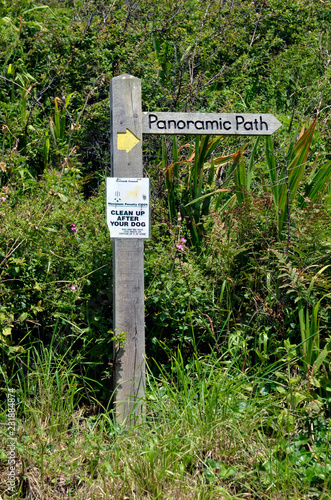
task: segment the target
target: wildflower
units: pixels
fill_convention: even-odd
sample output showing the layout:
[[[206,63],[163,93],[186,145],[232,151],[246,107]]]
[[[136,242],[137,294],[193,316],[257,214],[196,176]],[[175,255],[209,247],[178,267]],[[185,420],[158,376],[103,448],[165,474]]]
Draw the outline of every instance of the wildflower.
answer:
[[[187,240],[185,238],[181,238],[180,243],[176,245],[177,250],[182,251],[184,251],[184,246]]]
[[[6,197],[2,196],[0,198],[0,202],[5,202],[6,201]]]
[[[6,213],[2,212],[0,214],[3,218],[5,215],[5,214]]]
[[[75,285],[71,285],[70,289],[74,291],[76,291],[76,289]]]
[[[77,228],[75,224],[71,224],[71,231],[75,233],[77,232]]]

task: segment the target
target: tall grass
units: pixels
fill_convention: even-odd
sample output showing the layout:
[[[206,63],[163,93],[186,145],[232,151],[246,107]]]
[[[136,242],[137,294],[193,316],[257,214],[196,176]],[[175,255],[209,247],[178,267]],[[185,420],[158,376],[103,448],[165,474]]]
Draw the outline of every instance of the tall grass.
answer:
[[[169,366],[158,366],[160,374],[156,377],[149,372],[146,402],[147,413],[144,422],[132,429],[126,430],[113,421],[112,414],[99,404],[98,410],[80,400],[82,389],[74,372],[74,366],[67,363],[51,349],[42,348],[40,352],[32,350],[26,364],[27,372],[17,373],[10,384],[16,384],[18,409],[17,414],[18,433],[16,474],[17,490],[16,499],[31,498],[120,499],[124,498],[155,499],[236,499],[257,498],[270,499],[328,497],[330,462],[328,425],[324,424],[323,442],[317,446],[317,432],[313,440],[304,432],[306,415],[301,405],[290,405],[291,371],[296,358],[288,355],[267,370],[249,374],[237,369],[234,362],[221,360],[215,353],[205,357],[193,356],[191,362],[184,362],[180,352],[170,355]],[[285,372],[288,368],[289,377],[287,381],[277,378],[278,370]],[[5,448],[1,451],[2,471],[6,469]],[[2,443],[6,442],[5,428],[1,425]],[[4,497],[5,487],[2,480],[0,493]],[[4,407],[0,419],[5,420]]]

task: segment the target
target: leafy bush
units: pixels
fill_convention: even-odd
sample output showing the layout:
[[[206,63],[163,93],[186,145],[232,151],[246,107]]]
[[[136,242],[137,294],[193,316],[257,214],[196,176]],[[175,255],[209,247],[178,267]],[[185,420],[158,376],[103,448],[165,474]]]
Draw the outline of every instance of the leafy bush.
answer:
[[[67,336],[67,342],[74,342],[74,334],[85,328],[87,343],[91,335],[107,342],[107,332],[111,327],[110,305],[111,301],[111,244],[105,222],[103,197],[97,196],[84,201],[79,193],[81,181],[77,175],[67,167],[60,172],[54,169],[47,171],[36,187],[26,192],[24,197],[18,196],[14,189],[8,188],[3,194],[1,206],[2,212],[2,221],[0,237],[1,245],[1,318],[2,334],[1,341],[8,346],[9,352],[20,351],[27,340],[33,341],[36,337],[47,343],[52,336],[56,324],[60,334]],[[96,343],[93,347],[96,351],[103,348]],[[109,348],[102,353],[110,355]]]

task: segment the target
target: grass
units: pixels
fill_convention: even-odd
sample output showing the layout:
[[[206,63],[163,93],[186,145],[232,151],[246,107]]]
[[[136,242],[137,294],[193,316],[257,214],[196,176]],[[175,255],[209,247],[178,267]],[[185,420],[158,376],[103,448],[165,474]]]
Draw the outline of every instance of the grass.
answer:
[[[148,374],[148,388],[146,402],[146,417],[140,425],[127,431],[114,423],[110,412],[82,402],[82,386],[75,372],[75,365],[58,356],[52,347],[32,348],[20,368],[9,381],[3,371],[7,387],[15,385],[17,426],[16,494],[10,498],[21,499],[179,499],[283,499],[330,498],[330,440],[328,423],[321,411],[308,414],[300,404],[295,408],[289,404],[288,393],[284,394],[286,385],[278,383],[275,374],[287,366],[278,364],[258,373],[244,373],[213,355],[202,357],[195,356],[186,364],[179,353],[172,355],[169,367],[159,367],[159,377]],[[0,469],[0,496],[6,500],[6,448],[7,428],[1,424]],[[320,422],[320,432],[316,426],[313,437],[305,430],[312,416]],[[6,423],[6,410],[3,404],[0,423]]]

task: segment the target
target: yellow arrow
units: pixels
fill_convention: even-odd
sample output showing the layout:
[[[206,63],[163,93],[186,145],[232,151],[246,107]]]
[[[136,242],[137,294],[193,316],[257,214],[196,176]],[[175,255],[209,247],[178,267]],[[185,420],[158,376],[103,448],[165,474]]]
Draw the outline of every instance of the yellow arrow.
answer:
[[[117,133],[117,149],[120,150],[124,150],[128,153],[134,146],[140,142],[140,139],[135,136],[128,128],[125,133]]]

